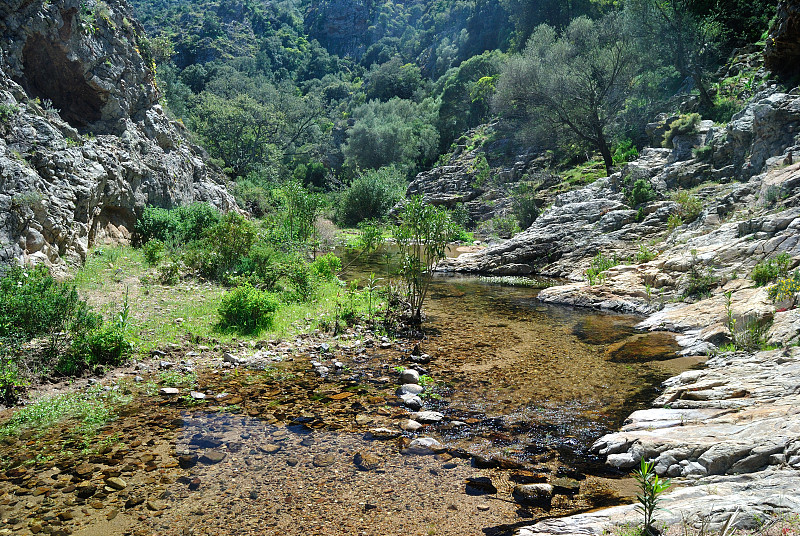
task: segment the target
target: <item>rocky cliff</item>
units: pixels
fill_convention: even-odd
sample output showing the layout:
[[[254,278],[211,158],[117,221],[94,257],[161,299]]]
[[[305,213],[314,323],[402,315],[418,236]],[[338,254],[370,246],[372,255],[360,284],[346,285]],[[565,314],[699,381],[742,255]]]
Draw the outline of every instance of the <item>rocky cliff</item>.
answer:
[[[167,207],[198,201],[207,201],[226,211],[235,207],[234,199],[225,191],[221,174],[205,163],[203,150],[193,144],[183,126],[169,119],[160,106],[146,39],[126,4],[118,0],[32,2],[13,0],[0,3],[0,163],[0,263],[15,261],[50,264],[55,267],[84,260],[88,247],[101,240],[128,240],[137,216],[148,205]]]

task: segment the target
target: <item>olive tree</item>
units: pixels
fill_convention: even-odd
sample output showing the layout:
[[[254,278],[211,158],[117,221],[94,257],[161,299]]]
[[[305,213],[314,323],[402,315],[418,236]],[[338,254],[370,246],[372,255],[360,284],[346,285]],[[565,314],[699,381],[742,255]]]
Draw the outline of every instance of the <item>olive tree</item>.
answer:
[[[613,163],[609,140],[610,130],[618,115],[624,107],[636,70],[636,58],[635,49],[624,31],[622,17],[614,12],[597,21],[584,17],[575,18],[560,36],[552,26],[541,25],[535,29],[522,53],[510,59],[500,77],[494,102],[498,111],[508,116],[522,118],[544,129],[563,128],[573,137],[588,143],[599,151],[609,172]]]

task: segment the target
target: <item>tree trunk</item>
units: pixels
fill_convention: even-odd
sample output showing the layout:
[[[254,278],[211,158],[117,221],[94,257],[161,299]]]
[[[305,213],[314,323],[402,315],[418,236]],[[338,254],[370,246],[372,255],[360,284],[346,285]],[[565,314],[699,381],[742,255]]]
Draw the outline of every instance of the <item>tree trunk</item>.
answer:
[[[597,146],[601,153],[606,169],[608,177],[611,175],[613,168],[613,158],[610,149],[606,140],[603,134],[599,133],[597,136]]]
[[[699,91],[700,95],[701,104],[704,109],[711,110],[714,106],[714,104],[710,97],[706,88],[703,82],[701,74],[698,67],[694,66],[696,67],[692,70],[692,77],[695,84]]]

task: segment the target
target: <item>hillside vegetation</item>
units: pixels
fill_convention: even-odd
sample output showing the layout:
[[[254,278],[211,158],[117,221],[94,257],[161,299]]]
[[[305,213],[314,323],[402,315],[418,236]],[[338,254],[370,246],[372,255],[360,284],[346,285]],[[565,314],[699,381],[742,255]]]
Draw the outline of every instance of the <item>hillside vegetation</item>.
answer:
[[[769,0],[724,2],[701,0],[583,0],[568,2],[521,0],[354,1],[350,0],[260,2],[253,0],[188,0],[164,2],[134,0],[135,11],[149,32],[149,52],[156,63],[163,104],[194,131],[199,141],[237,183],[239,202],[252,207],[260,190],[293,177],[314,190],[339,191],[365,171],[391,167],[390,175],[411,179],[417,172],[431,168],[465,131],[500,116],[501,135],[551,155],[553,166],[567,168],[600,157],[608,170],[616,163],[613,154],[646,143],[645,126],[658,112],[700,112],[703,117],[725,122],[743,104],[742,96],[717,91],[713,74],[734,49],[763,38],[776,7]]]

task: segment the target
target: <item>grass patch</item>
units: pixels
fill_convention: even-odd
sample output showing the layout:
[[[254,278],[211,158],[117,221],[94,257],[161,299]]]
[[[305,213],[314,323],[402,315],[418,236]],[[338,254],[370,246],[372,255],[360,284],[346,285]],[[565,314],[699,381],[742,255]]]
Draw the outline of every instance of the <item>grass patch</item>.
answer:
[[[592,183],[598,179],[607,176],[605,166],[602,159],[594,159],[559,173],[561,180],[561,185],[558,191],[566,191],[578,188]]]
[[[130,397],[121,393],[119,390],[104,391],[98,386],[82,392],[76,392],[42,397],[33,403],[18,409],[11,418],[0,426],[0,438],[19,434],[22,430],[31,429],[42,431],[62,421],[70,420],[75,422],[74,431],[83,436],[94,435],[99,428],[116,417],[116,411],[120,406],[130,402]]]

